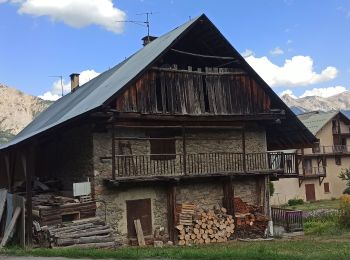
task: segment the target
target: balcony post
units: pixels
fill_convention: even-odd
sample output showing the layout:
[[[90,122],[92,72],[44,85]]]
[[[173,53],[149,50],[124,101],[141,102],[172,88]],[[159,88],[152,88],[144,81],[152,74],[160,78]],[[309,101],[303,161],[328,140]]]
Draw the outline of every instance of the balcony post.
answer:
[[[115,151],[115,121],[113,116],[112,123],[112,179],[115,180],[115,173],[116,169],[114,168],[116,168],[115,161],[115,154],[116,156]]]
[[[186,174],[187,170],[186,172],[187,167],[187,163],[186,158],[187,160],[186,144],[186,135],[185,128],[183,125],[182,130],[182,137],[183,141],[182,139],[183,152],[182,157],[183,155],[183,174],[186,175],[187,173]]]
[[[245,135],[245,127],[243,127],[242,130],[242,145],[243,161],[243,170],[245,173],[247,169],[246,164],[246,150]]]

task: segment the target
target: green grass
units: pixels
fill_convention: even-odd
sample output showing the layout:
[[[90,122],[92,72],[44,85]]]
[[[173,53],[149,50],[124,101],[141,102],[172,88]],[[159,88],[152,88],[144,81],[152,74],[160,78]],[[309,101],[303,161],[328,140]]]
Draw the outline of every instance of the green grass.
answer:
[[[340,200],[338,199],[334,199],[336,200],[323,200],[312,202],[305,202],[305,203],[301,205],[291,206],[287,206],[284,208],[294,209],[298,210],[309,211],[319,209],[339,209],[340,204]]]
[[[205,246],[181,247],[177,247],[155,248],[151,247],[143,248],[122,248],[115,250],[108,250],[86,249],[82,250],[74,249],[34,249],[25,251],[17,248],[10,248],[0,251],[0,254],[23,256],[60,257],[101,259],[105,258],[122,259],[201,259],[205,260],[210,259],[328,259],[332,258],[339,259],[350,259],[350,244],[346,241],[334,243],[333,241],[318,241],[310,238],[306,239],[293,241],[283,241],[279,240],[266,242],[235,242]]]
[[[339,224],[338,217],[338,216],[334,214],[332,215],[327,216],[320,218],[309,218],[304,221],[304,231],[306,235],[328,235],[326,236],[333,235],[340,235],[345,234],[350,232],[350,230],[346,228],[345,228]]]

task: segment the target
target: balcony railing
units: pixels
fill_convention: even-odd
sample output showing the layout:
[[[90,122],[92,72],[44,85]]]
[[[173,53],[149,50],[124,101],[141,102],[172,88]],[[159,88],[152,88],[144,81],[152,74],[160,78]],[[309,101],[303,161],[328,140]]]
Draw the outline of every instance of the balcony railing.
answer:
[[[315,154],[341,154],[350,153],[350,145],[334,145],[332,146],[322,146],[315,148],[312,149],[312,153]],[[311,149],[310,148],[310,153],[308,151],[308,149],[304,149],[305,153],[306,154],[310,154],[311,153]]]
[[[250,153],[248,154],[225,152],[211,153],[188,153],[185,155],[181,153],[173,154],[152,154],[130,155],[116,155],[115,160],[115,178],[141,177],[180,176],[194,176],[220,174],[241,173],[250,173],[269,172],[281,174],[296,174],[295,167],[295,154],[291,153],[266,153]]]
[[[318,167],[304,168],[302,173],[301,176],[308,177],[319,177],[326,176],[326,167],[324,166],[320,166]]]

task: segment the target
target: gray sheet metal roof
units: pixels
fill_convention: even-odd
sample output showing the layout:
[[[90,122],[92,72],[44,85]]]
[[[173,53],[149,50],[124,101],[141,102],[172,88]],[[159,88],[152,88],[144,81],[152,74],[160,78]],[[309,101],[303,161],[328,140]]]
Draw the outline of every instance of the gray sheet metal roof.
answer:
[[[0,150],[10,147],[36,135],[76,117],[93,110],[101,106],[112,96],[119,90],[126,85],[137,76],[171,45],[177,38],[201,17],[201,16],[191,20],[160,37],[156,39],[147,45],[124,61],[93,79],[80,87],[75,91],[64,96],[53,104],[36,118],[12,140],[4,145],[0,146]]]
[[[333,111],[329,112],[312,112],[299,115],[298,117],[305,126],[315,135],[320,131],[322,127],[330,121],[333,117],[339,113],[339,111]]]

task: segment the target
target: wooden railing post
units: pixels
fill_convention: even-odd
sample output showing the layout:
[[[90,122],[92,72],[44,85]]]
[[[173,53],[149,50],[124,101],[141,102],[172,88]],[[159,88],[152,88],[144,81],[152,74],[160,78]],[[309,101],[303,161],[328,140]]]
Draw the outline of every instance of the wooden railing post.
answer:
[[[243,126],[242,131],[242,145],[243,161],[243,171],[245,172],[247,171],[246,162],[246,151],[245,136],[245,129]]]
[[[116,157],[115,148],[115,121],[113,116],[112,123],[112,179],[115,180],[116,174],[116,165],[115,161]]]
[[[187,167],[187,162],[186,158],[187,160],[186,144],[186,136],[185,127],[182,127],[182,136],[183,144],[182,142],[183,148],[183,174],[186,175],[187,173],[187,169],[186,171]]]

